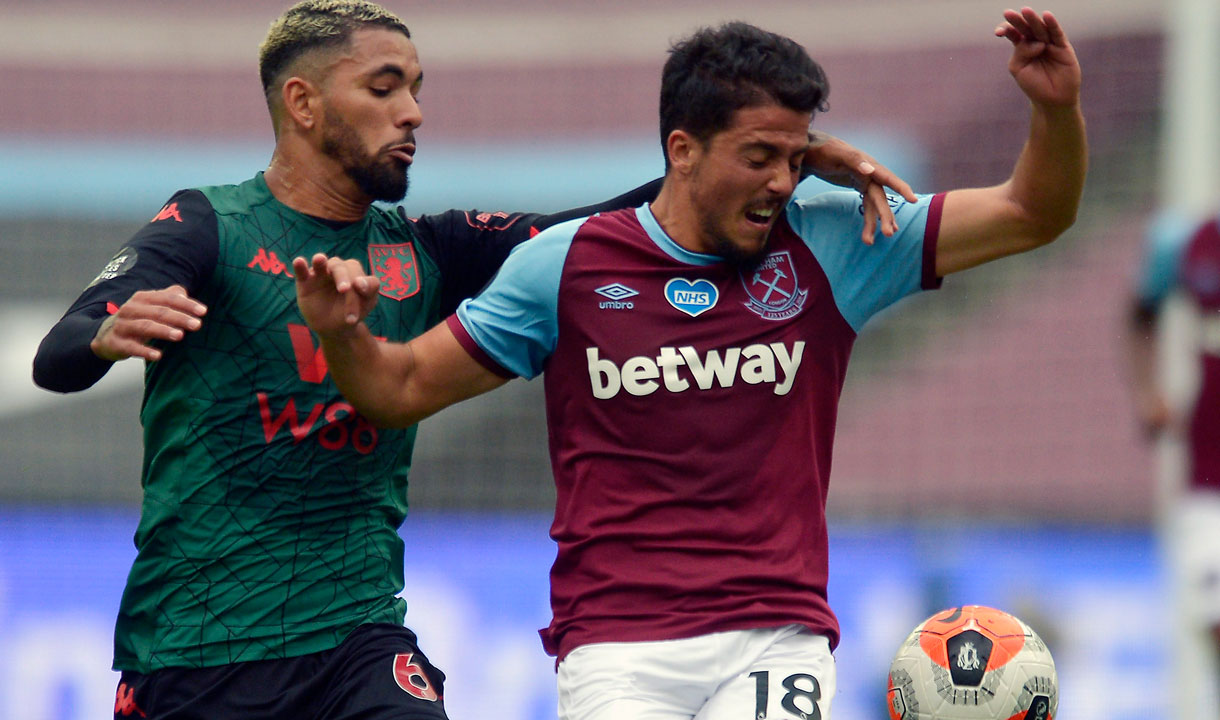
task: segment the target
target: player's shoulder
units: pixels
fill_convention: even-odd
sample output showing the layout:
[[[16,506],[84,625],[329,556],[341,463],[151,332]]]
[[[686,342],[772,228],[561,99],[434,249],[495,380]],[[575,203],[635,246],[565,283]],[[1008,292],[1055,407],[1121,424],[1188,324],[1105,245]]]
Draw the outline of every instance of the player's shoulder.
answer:
[[[795,193],[789,201],[789,208],[798,208],[804,211],[828,213],[842,212],[854,210],[860,207],[862,200],[859,193],[847,190],[826,190],[807,194]]]
[[[572,219],[558,223],[543,230],[513,249],[511,255],[522,254],[533,257],[555,255],[564,255],[583,226],[597,215]]]
[[[230,215],[248,213],[254,207],[272,202],[274,198],[260,174],[241,183],[200,186],[192,189],[206,199],[212,211],[219,215]]]
[[[155,213],[151,216],[140,234],[148,234],[148,232],[165,230],[174,233],[188,232],[206,222],[214,219],[215,213],[211,200],[198,188],[186,188],[174,192]]]

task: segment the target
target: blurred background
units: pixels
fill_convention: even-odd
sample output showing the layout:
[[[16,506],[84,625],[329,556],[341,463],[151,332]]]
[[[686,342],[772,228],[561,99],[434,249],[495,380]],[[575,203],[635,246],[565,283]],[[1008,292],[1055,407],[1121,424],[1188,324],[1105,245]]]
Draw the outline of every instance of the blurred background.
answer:
[[[1070,33],[1084,69],[1092,171],[1077,225],[1053,246],[948,279],[941,291],[910,299],[873,321],[859,339],[843,397],[831,493],[831,601],[844,621],[836,720],[885,718],[884,679],[890,656],[914,624],[941,607],[972,603],[996,605],[1022,616],[1047,640],[1060,667],[1062,720],[1166,717],[1170,692],[1167,589],[1157,538],[1158,510],[1174,454],[1152,448],[1138,432],[1128,396],[1122,340],[1145,222],[1165,203],[1207,210],[1216,182],[1214,75],[1215,0],[1164,4],[1121,0],[1059,0],[1050,6]],[[40,338],[118,248],[179,188],[242,181],[267,164],[273,141],[257,75],[257,44],[286,1],[218,0],[205,4],[154,0],[0,0],[0,430],[0,717],[67,720],[109,718],[117,675],[109,670],[111,625],[129,562],[140,497],[140,366],[122,362],[96,387],[72,397],[34,389],[29,366]],[[867,150],[924,192],[1003,181],[1024,144],[1028,105],[1006,71],[1009,44],[992,36],[1005,5],[974,0],[802,0],[569,0],[390,2],[412,29],[425,72],[419,146],[406,205],[413,215],[452,208],[551,210],[602,200],[662,174],[655,106],[666,46],[698,26],[739,18],[797,38],[825,66],[831,80],[830,109],[815,124]],[[553,500],[539,382],[520,382],[427,420],[419,436],[407,524],[409,620],[432,659],[450,675],[446,699],[452,717],[553,718],[553,668],[533,631],[547,623],[546,574],[554,554],[547,533]]]

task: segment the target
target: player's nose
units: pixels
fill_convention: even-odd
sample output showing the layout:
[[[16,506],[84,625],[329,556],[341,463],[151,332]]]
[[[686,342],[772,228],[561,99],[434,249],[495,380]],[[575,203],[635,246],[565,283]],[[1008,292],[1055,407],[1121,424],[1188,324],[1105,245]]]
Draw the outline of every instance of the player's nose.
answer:
[[[396,109],[395,116],[395,123],[397,127],[401,127],[418,128],[422,123],[422,111],[417,99],[409,93],[403,93],[404,98]]]

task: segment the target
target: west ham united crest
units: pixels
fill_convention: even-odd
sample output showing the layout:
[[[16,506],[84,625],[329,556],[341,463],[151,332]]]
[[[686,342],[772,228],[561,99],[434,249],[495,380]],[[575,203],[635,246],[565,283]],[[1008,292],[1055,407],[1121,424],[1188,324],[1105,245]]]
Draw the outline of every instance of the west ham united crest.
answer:
[[[370,269],[372,274],[380,279],[380,295],[396,300],[402,300],[416,294],[420,288],[419,272],[412,243],[389,245],[371,243],[368,247]]]
[[[799,288],[797,275],[789,251],[779,251],[767,255],[753,270],[740,272],[740,276],[749,300],[745,303],[746,307],[765,319],[772,320],[781,320],[793,317],[802,311],[808,298],[808,290]]]

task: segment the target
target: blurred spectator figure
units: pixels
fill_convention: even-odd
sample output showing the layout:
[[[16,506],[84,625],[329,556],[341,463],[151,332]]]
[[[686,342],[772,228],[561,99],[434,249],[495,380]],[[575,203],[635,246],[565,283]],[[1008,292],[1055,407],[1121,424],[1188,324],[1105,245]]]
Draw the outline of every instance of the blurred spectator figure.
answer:
[[[1170,646],[1172,689],[1177,719],[1220,718],[1220,500],[1220,217],[1215,214],[1199,222],[1182,213],[1164,212],[1150,223],[1139,280],[1134,294],[1128,336],[1136,417],[1150,439],[1180,436],[1185,445],[1185,463],[1179,472],[1165,471],[1160,524],[1174,602],[1170,616],[1175,629]],[[1174,403],[1170,383],[1174,382],[1161,361],[1184,349],[1197,358],[1190,402]],[[1189,318],[1182,338],[1170,337],[1164,347],[1167,300],[1178,295],[1185,297]]]

